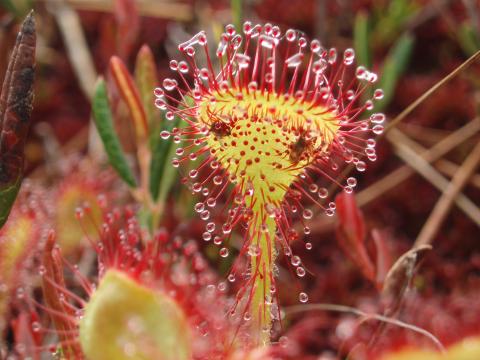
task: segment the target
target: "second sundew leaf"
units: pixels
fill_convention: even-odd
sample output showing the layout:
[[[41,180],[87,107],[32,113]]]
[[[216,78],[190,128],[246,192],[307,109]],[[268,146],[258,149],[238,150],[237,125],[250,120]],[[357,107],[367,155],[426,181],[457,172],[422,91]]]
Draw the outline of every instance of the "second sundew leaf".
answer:
[[[393,97],[397,83],[400,77],[405,71],[411,56],[414,43],[414,39],[412,35],[408,33],[404,33],[397,41],[389,53],[383,67],[382,75],[379,87],[383,89],[384,93],[384,96],[382,100],[378,101],[376,110],[381,111],[389,104]]]
[[[138,88],[140,97],[144,108],[148,126],[150,132],[149,137],[150,137],[149,142],[153,152],[155,145],[160,129],[160,115],[158,110],[154,104],[155,98],[152,90],[157,86],[157,72],[153,54],[149,46],[147,45],[143,45],[138,54],[136,59],[135,72],[135,81]]]
[[[136,187],[136,180],[127,162],[125,155],[113,126],[112,115],[109,105],[106,87],[104,80],[100,79],[96,86],[93,102],[93,108],[94,120],[108,156],[110,163],[124,181],[131,187]]]
[[[134,124],[137,142],[137,146],[141,142],[146,140],[148,135],[148,127],[146,115],[144,107],[141,101],[139,93],[132,78],[124,64],[120,58],[113,56],[110,61],[109,68],[119,91],[122,97],[129,109],[132,120]]]

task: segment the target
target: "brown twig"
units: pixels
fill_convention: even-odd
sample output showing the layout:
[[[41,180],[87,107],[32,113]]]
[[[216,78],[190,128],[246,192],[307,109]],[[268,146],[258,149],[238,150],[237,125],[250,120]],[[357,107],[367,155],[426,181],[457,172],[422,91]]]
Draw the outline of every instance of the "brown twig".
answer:
[[[97,77],[97,75],[92,57],[88,48],[87,42],[78,16],[75,11],[62,0],[52,0],[47,1],[48,9],[53,15],[58,24],[67,52],[68,58],[71,63],[82,91],[87,98],[91,99],[93,95],[93,91]]]
[[[435,167],[442,173],[447,176],[452,177],[457,173],[459,169],[459,165],[456,164],[450,161],[444,159],[440,159],[442,160],[438,160],[435,164]],[[470,184],[478,188],[480,188],[480,174],[476,173],[478,174],[473,174],[469,180]]]
[[[474,62],[480,57],[480,50],[479,50],[459,66],[437,83],[428,90],[421,96],[411,104],[398,115],[386,126],[384,134],[385,134],[397,125],[401,121],[405,118],[419,105],[442,86],[450,80],[455,77],[469,66]]]
[[[423,227],[415,242],[414,246],[418,246],[431,243],[442,223],[449,211],[452,204],[455,200],[460,192],[463,188],[472,174],[480,163],[480,143],[478,143],[466,159],[441,196]]]
[[[459,66],[446,76],[434,85],[421,96],[411,104],[393,119],[386,127],[382,135],[378,135],[378,139],[384,136],[413,111],[417,107],[422,103],[442,86],[460,73],[473,63],[480,55],[480,50],[479,50]],[[351,172],[354,168],[355,165],[349,164],[344,170],[339,178],[346,178]],[[338,187],[337,183],[333,183],[329,189],[329,193],[334,192]]]
[[[180,21],[191,21],[193,18],[193,10],[191,5],[185,3],[170,1],[146,0],[137,0],[138,11],[140,15],[145,16],[169,19]],[[104,12],[112,12],[113,10],[114,0],[65,0],[68,4],[77,10],[95,11]],[[36,0],[39,1],[47,1],[51,3],[62,3],[64,0]]]
[[[449,135],[432,147],[424,152],[422,152],[420,156],[430,163],[437,160],[456,147],[464,142],[471,137],[477,134],[480,129],[480,118],[474,118],[464,126]],[[407,165],[403,165],[363,190],[356,194],[357,204],[361,207],[366,205],[388,191],[394,188],[414,174],[416,172]],[[329,231],[334,221],[333,217],[322,217],[321,220],[311,225],[311,230],[317,232]]]
[[[463,143],[469,138],[476,134],[480,131],[480,118],[475,118],[461,128],[450,134],[431,148],[421,152],[421,157],[430,163],[436,161],[459,145]],[[414,170],[406,165],[404,165],[389,174],[366,189],[357,194],[357,199],[359,206],[363,206],[369,203],[387,191],[392,189],[415,173]],[[412,139],[409,143],[413,143]],[[418,148],[420,145],[416,144]]]
[[[68,57],[72,66],[81,89],[85,96],[90,100],[93,96],[97,75],[93,61],[78,14],[67,4],[62,0],[47,0],[49,10],[53,15],[58,24],[67,52]],[[95,127],[90,125],[89,138],[89,153],[99,160],[103,160],[104,152],[103,147]]]
[[[432,184],[441,191],[449,187],[449,181],[439,173],[424,159],[416,153],[413,149],[415,145],[412,146],[412,141],[396,129],[389,134],[389,140],[395,145],[397,155],[401,158]],[[457,192],[452,199],[464,212],[468,216],[480,227],[480,211],[473,202],[464,195],[458,192]]]
[[[441,141],[453,132],[451,131],[426,127],[421,125],[410,123],[406,124],[398,124],[397,128],[414,140],[418,141],[425,146],[429,145],[431,146]]]

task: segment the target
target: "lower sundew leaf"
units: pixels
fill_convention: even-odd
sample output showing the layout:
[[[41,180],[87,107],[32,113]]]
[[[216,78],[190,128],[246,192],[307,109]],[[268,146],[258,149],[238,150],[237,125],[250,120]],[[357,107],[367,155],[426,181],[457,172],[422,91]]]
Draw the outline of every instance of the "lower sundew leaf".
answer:
[[[24,148],[30,124],[30,119],[32,110],[36,39],[35,20],[32,12],[23,23],[9,62],[0,97],[0,228],[5,223],[15,200],[23,177],[24,155]]]
[[[83,317],[80,323],[80,341],[83,352],[89,360],[114,359],[118,360],[139,359],[186,360],[191,359],[190,339],[188,324],[185,316],[181,309],[174,301],[164,294],[141,285],[124,273],[116,270],[108,270],[85,308]]]
[[[96,86],[93,102],[93,112],[95,123],[111,164],[123,180],[131,187],[136,187],[136,180],[128,164],[124,153],[118,138],[114,130],[111,111],[109,106],[105,82],[102,78],[98,82]]]

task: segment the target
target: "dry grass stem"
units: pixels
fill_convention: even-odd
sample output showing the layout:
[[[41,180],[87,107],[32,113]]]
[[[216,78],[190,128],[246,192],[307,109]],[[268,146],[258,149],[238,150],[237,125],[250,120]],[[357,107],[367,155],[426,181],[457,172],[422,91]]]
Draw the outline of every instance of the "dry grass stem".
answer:
[[[405,118],[419,105],[423,102],[442,86],[447,82],[455,77],[469,66],[474,62],[480,57],[480,50],[479,50],[459,66],[437,83],[428,90],[421,96],[411,104],[392,120],[386,127],[384,134],[392,129],[400,122]]]
[[[393,130],[389,135],[389,140],[395,145],[397,155],[408,164],[433,185],[441,191],[445,191],[449,186],[449,181],[444,177],[431,165],[414,151],[408,138],[399,132]],[[465,214],[469,217],[480,227],[480,211],[475,204],[463,194],[457,192],[452,199]]]
[[[429,163],[435,162],[452,150],[463,143],[471,137],[477,134],[480,130],[480,118],[475,118],[461,128],[452,133],[443,139],[431,148],[427,150],[422,147],[410,139],[409,143],[417,149],[423,159]],[[364,206],[401,183],[416,172],[407,165],[404,165],[357,194],[357,199],[359,206]],[[395,134],[402,134],[404,139],[408,138],[396,129]]]
[[[443,159],[436,161],[435,166],[436,168],[445,175],[452,177],[457,173],[459,169],[459,165],[456,164],[450,161]],[[474,186],[478,188],[480,188],[480,174],[476,173],[478,174],[472,174],[472,175],[469,180],[469,183]]]
[[[448,213],[453,202],[457,199],[459,194],[477,167],[480,163],[480,143],[478,143],[468,156],[444,191],[442,195],[436,204],[429,217],[423,227],[416,241],[414,246],[418,246],[431,243],[442,223]]]
[[[172,1],[152,0],[137,0],[136,2],[140,15],[165,19],[169,19],[179,21],[191,21],[193,18],[193,10],[191,5],[184,3]],[[68,4],[77,10],[108,12],[113,12],[114,0],[65,0]],[[64,0],[46,0],[50,3],[61,4]],[[44,0],[36,0],[39,1],[46,1]]]
[[[74,10],[63,1],[54,0],[47,2],[48,6],[48,10],[52,13],[59,27],[67,53],[70,62],[77,78],[82,91],[88,99],[92,98],[97,76],[93,61],[82,27],[79,17]]]
[[[306,304],[291,306],[285,309],[286,314],[293,314],[308,311],[329,311],[352,314],[361,317],[363,321],[372,319],[404,328],[425,336],[433,342],[440,352],[445,353],[446,350],[442,343],[432,334],[426,330],[393,318],[373,313],[367,313],[356,308],[348,306],[335,304]]]
[[[47,2],[49,10],[53,15],[59,27],[67,53],[70,62],[72,66],[81,89],[85,96],[89,99],[93,98],[93,93],[97,76],[93,60],[77,13],[68,5],[62,0],[51,0]],[[96,129],[94,126],[90,126],[88,143],[89,147],[89,153],[99,160],[103,160],[104,156],[104,152],[103,147]]]
[[[453,132],[448,130],[438,129],[427,127],[421,125],[410,123],[404,123],[399,125],[396,127],[412,139],[418,141],[424,146],[432,146],[441,141]],[[472,138],[470,141],[480,139],[480,135],[476,138]]]
[[[421,153],[421,157],[429,163],[434,162],[476,134],[480,131],[480,118],[474,118],[468,123],[446,137],[431,148]],[[356,194],[357,204],[361,207],[366,205],[409,178],[415,171],[407,165],[403,165],[386,176]],[[335,220],[333,217],[322,217],[321,220],[311,225],[312,231],[319,233],[331,230],[333,224]]]

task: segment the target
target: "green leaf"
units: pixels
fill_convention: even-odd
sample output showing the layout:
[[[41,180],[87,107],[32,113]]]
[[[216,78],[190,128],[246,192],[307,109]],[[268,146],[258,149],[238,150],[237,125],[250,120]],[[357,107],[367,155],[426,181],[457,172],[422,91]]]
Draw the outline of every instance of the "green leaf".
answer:
[[[0,5],[4,8],[10,12],[16,16],[14,17],[20,18],[26,15],[32,8],[33,7],[32,0],[0,0]]]
[[[165,139],[158,137],[154,146],[150,169],[150,191],[154,200],[159,200],[160,192],[162,193],[162,202],[165,198],[166,194],[177,177],[177,171],[170,163],[174,156],[176,147],[171,138]],[[180,124],[185,123],[180,118],[177,117],[172,121],[165,122],[162,130],[170,132],[175,127],[179,127]]]
[[[466,55],[470,56],[474,54],[480,47],[480,40],[473,27],[469,22],[464,22],[458,29],[457,35],[460,45],[465,53]]]
[[[124,181],[131,187],[136,187],[136,180],[128,164],[124,153],[114,129],[111,110],[110,110],[105,82],[103,79],[100,79],[96,86],[93,101],[93,109],[94,121],[107,153],[110,163]]]
[[[359,12],[355,18],[354,31],[354,46],[358,65],[359,64],[371,69],[371,51],[369,37],[369,24],[368,15],[363,12]]]
[[[380,6],[376,6],[374,10],[376,21],[373,27],[371,39],[374,46],[381,48],[386,45],[391,44],[401,33],[408,21],[414,17],[421,9],[421,6],[414,0],[392,0],[379,2]]]
[[[243,26],[242,21],[243,12],[242,9],[242,0],[231,0],[232,17],[233,21],[234,24],[237,30],[237,33],[241,31]]]
[[[150,169],[150,189],[153,199],[161,203],[164,202],[171,188],[178,176],[178,171],[171,165],[171,161],[175,156],[175,152],[177,147],[172,138],[165,140],[158,137],[156,145],[152,155],[152,159]],[[173,121],[164,121],[162,130],[170,132],[175,128],[181,129],[189,124],[187,122],[176,116]],[[185,100],[188,106],[194,106],[194,100],[188,96]]]
[[[412,35],[406,33],[401,36],[390,50],[384,64],[381,78],[379,86],[384,92],[384,98],[376,104],[376,111],[382,111],[390,102],[394,94],[398,80],[405,71],[410,59],[412,50],[413,49],[414,39]]]

